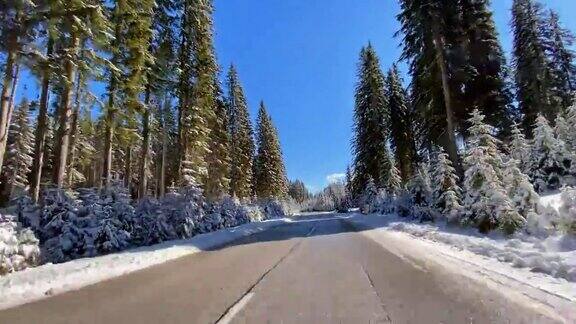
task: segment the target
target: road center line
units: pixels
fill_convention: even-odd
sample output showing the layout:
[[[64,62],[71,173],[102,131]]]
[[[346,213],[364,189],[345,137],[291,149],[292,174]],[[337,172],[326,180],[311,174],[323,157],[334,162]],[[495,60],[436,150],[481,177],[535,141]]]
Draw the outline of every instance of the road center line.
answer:
[[[255,294],[254,292],[250,292],[245,295],[230,308],[216,323],[217,324],[226,324],[230,323],[237,313],[239,313],[253,297]]]
[[[262,275],[247,291],[244,295],[225,311],[223,315],[214,323],[217,324],[225,324],[230,323],[234,316],[238,314],[248,303],[252,299],[255,294],[254,291],[256,287],[267,275],[281,264],[288,256],[292,254],[297,247],[304,241],[300,240],[294,244],[286,254],[275,264]],[[316,229],[315,225],[306,236],[312,235],[311,234]]]

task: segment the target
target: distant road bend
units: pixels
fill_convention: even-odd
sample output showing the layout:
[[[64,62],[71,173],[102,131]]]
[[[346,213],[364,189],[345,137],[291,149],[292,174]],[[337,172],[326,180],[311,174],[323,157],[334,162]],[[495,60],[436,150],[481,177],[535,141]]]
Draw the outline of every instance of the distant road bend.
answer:
[[[500,294],[457,274],[436,270],[398,256],[349,226],[345,220],[321,214],[298,218],[309,221],[290,223],[244,238],[224,247],[196,254],[81,289],[0,312],[0,323],[164,323],[469,323],[554,323],[553,319],[539,313],[537,309],[510,301]]]

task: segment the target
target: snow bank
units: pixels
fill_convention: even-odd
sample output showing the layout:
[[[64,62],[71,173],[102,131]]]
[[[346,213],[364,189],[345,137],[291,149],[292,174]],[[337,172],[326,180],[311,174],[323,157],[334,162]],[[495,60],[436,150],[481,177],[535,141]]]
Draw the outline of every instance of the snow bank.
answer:
[[[544,196],[541,196],[540,201],[541,204],[545,207],[550,207],[558,211],[563,204],[562,197],[562,193],[558,193],[556,194],[552,194]]]
[[[170,241],[152,246],[137,248],[119,253],[91,258],[85,258],[59,264],[48,264],[0,277],[0,309],[4,309],[72,290],[126,274],[188,255],[229,243],[240,238],[257,233],[286,222],[286,218],[246,224],[234,228],[230,228],[196,236],[190,239]]]

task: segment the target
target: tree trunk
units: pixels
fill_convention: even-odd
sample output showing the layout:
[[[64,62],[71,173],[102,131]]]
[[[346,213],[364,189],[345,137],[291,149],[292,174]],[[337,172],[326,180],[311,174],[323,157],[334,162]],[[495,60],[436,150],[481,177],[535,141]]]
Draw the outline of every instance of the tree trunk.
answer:
[[[31,183],[30,194],[34,202],[38,202],[39,198],[43,164],[44,164],[44,158],[46,137],[48,118],[49,85],[50,83],[50,61],[53,51],[54,41],[51,37],[48,39],[46,56],[48,60],[47,64],[43,68],[42,75],[41,92],[37,122],[37,127],[35,133],[35,144],[33,160],[33,167],[31,173]]]
[[[10,109],[11,95],[14,78],[14,67],[16,59],[16,50],[12,50],[8,52],[5,68],[5,73],[2,84],[2,88],[0,108],[0,173],[2,172],[2,168],[6,149],[8,133],[8,129],[10,122],[10,115],[11,117]]]
[[[131,184],[132,166],[132,148],[128,146],[126,153],[125,167],[124,186],[131,192],[130,188]]]
[[[72,94],[72,90],[76,72],[75,65],[73,61],[77,54],[80,43],[80,40],[76,34],[72,33],[71,38],[70,55],[73,57],[66,60],[65,65],[66,80],[60,107],[59,124],[59,128],[57,138],[57,142],[53,178],[54,184],[59,188],[63,187],[65,178],[70,141],[71,127],[71,115],[72,111],[70,103]]]
[[[164,109],[168,108],[170,103],[169,98],[166,98],[164,104],[165,106],[160,109],[161,115],[160,117],[162,121],[162,151],[160,163],[160,171],[158,189],[158,195],[162,198],[165,194],[166,183],[165,177],[166,179],[166,161],[168,141],[168,134],[166,122],[166,117]]]
[[[146,196],[147,188],[147,179],[146,172],[148,168],[150,145],[150,107],[149,109],[150,101],[150,86],[148,86],[146,90],[145,97],[145,106],[143,116],[143,140],[141,152],[141,160],[139,180],[140,180],[139,186],[138,197],[140,200]]]
[[[442,83],[446,116],[446,128],[447,140],[445,148],[453,164],[459,175],[463,174],[462,168],[458,154],[455,135],[455,129],[453,121],[453,115],[452,100],[447,69],[444,54],[444,40],[439,30],[438,23],[433,23],[433,33],[437,64],[439,65]]]
[[[74,166],[75,162],[76,154],[76,146],[78,135],[78,120],[80,111],[81,101],[81,89],[82,77],[79,72],[76,82],[76,90],[75,105],[74,110],[72,115],[71,138],[69,154],[68,161],[68,169],[67,180],[68,186],[73,186],[72,170]]]

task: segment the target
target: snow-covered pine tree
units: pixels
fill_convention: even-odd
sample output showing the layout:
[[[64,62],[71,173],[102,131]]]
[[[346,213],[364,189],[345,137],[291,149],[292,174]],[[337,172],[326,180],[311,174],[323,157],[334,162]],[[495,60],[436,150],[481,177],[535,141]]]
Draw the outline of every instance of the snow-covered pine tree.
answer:
[[[205,215],[205,203],[203,194],[200,188],[193,186],[188,186],[169,193],[161,200],[162,211],[173,228],[178,238],[182,239],[189,238],[202,231],[202,221]]]
[[[354,153],[354,182],[355,196],[360,195],[368,184],[368,180],[372,178],[378,188],[384,188],[390,165],[389,156],[387,150],[387,142],[389,130],[389,110],[388,101],[384,91],[385,85],[385,79],[380,67],[379,59],[373,47],[370,43],[367,47],[362,48],[360,55],[360,61],[358,65],[358,81],[356,86],[354,116],[354,136],[352,144]]]
[[[546,119],[542,115],[538,115],[533,131],[534,135],[532,143],[531,159],[528,173],[536,191],[540,192],[557,189],[561,187],[563,183],[563,177],[569,174],[570,169],[573,162],[572,154],[566,150],[565,143],[554,136],[554,131]]]
[[[28,175],[31,170],[33,160],[32,155],[34,147],[33,148],[34,134],[29,119],[29,102],[24,98],[14,113],[8,134],[8,149],[6,154],[6,158],[3,170],[6,183],[6,196],[12,198],[26,193],[29,187]]]
[[[574,131],[576,128],[576,104],[569,106],[563,114],[559,115],[556,121],[554,130],[557,138],[565,143],[567,150],[571,152],[576,152],[576,132]]]
[[[470,125],[467,149],[464,160],[465,171],[464,186],[465,195],[463,202],[465,212],[463,222],[477,226],[480,231],[484,233],[499,228],[510,234],[524,225],[525,219],[517,212],[504,187],[502,181],[503,172],[502,168],[503,162],[498,146],[499,142],[493,135],[494,131],[493,127],[484,123],[484,117],[478,110],[474,110],[468,121]]]
[[[144,246],[151,245],[177,238],[176,234],[173,227],[169,222],[166,216],[162,211],[162,207],[158,201],[150,197],[146,197],[139,201],[135,211],[135,220],[133,230],[131,234],[131,239],[134,244],[138,246]]]
[[[408,191],[411,197],[412,211],[412,216],[421,221],[428,221],[433,220],[432,209],[431,211],[432,197],[431,179],[429,171],[431,166],[427,163],[421,163],[415,173],[413,177],[408,184]]]
[[[231,145],[230,152],[231,167],[230,180],[230,195],[239,198],[241,201],[248,200],[252,197],[253,175],[253,161],[255,151],[253,137],[253,132],[248,111],[247,102],[235,67],[231,65],[227,78],[227,96],[226,101],[229,121],[228,124]]]
[[[37,265],[40,260],[40,254],[39,241],[31,230],[23,227],[17,221],[16,217],[7,215],[0,215],[0,276],[4,275],[11,272],[22,270],[28,267]]]
[[[360,211],[364,214],[369,214],[375,212],[377,207],[375,204],[379,193],[373,179],[369,178],[367,184],[359,198],[358,204],[360,208]]]
[[[272,122],[263,102],[261,103],[258,115],[257,130],[257,154],[254,163],[254,186],[256,196],[260,199],[268,199],[272,198],[277,199],[284,198],[287,193],[287,183],[284,164],[277,131]]]
[[[530,159],[531,149],[530,145],[525,136],[523,131],[519,127],[517,123],[512,124],[510,140],[508,147],[510,157],[518,161],[519,163],[518,167],[524,172],[528,171]]]
[[[402,189],[402,180],[400,172],[396,165],[395,161],[391,158],[391,165],[387,179],[386,188],[388,195],[392,197],[392,198],[397,196],[400,192]]]
[[[432,204],[436,211],[444,216],[450,222],[454,222],[458,220],[462,212],[462,206],[461,189],[458,185],[459,178],[448,156],[443,150],[442,148],[438,148],[432,169],[432,179],[433,183],[432,196]]]
[[[540,197],[534,189],[533,185],[529,182],[529,177],[520,170],[518,161],[512,158],[504,163],[504,168],[502,184],[507,191],[510,198],[515,208],[525,219],[532,219],[538,211]]]

